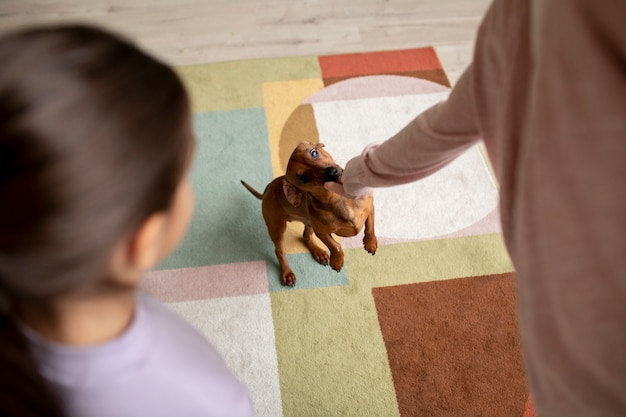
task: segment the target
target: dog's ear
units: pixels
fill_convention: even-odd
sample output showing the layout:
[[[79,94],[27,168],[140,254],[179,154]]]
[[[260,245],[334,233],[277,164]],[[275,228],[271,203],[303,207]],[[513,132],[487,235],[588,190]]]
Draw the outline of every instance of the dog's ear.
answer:
[[[294,207],[298,207],[301,203],[302,197],[304,193],[303,191],[292,185],[285,180],[283,183],[283,191],[287,199]]]

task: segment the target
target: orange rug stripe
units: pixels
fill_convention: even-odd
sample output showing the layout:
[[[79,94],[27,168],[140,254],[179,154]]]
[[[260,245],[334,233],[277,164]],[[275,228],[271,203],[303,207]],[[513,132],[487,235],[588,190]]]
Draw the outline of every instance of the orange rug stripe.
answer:
[[[394,74],[401,73],[442,69],[441,64],[433,48],[428,47],[417,49],[369,53],[365,54],[349,54],[326,56],[320,56],[319,61],[323,78],[327,79],[390,73]]]

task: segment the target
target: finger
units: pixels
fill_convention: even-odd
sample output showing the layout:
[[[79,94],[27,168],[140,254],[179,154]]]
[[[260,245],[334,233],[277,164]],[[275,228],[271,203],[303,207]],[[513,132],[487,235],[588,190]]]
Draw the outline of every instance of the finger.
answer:
[[[354,197],[346,193],[344,189],[342,184],[337,183],[333,182],[327,182],[325,183],[324,184],[324,188],[330,191],[341,195],[345,197],[352,198]]]
[[[343,194],[344,192],[343,186],[341,184],[334,182],[326,182],[325,184],[324,182],[324,187],[328,190],[336,193]]]
[[[335,182],[328,182],[324,183],[324,188],[330,191],[337,193],[342,193],[343,191],[343,187],[339,184]]]

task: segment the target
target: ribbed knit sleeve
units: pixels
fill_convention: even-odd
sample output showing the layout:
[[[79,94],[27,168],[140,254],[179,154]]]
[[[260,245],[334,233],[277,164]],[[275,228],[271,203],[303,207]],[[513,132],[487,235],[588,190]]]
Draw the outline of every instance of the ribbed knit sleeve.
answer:
[[[470,66],[462,76],[446,101],[437,104],[419,115],[390,139],[381,144],[372,144],[365,148],[361,155],[350,160],[346,166],[342,179],[344,188],[347,193],[356,196],[365,194],[371,191],[368,187],[381,187],[409,183],[429,175],[451,162],[480,139],[479,131],[473,104],[472,81],[472,67]]]

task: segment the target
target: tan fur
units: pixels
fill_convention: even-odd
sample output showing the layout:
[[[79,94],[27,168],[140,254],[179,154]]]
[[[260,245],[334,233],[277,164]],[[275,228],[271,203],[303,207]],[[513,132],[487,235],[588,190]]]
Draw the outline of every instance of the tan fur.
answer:
[[[275,246],[275,250],[281,270],[281,281],[283,285],[295,286],[296,278],[287,261],[284,249],[283,235],[288,221],[301,221],[305,226],[303,237],[304,242],[316,261],[324,265],[330,265],[335,271],[340,271],[344,263],[344,256],[341,245],[330,234],[346,237],[355,236],[365,226],[364,247],[369,253],[374,254],[377,248],[377,241],[374,231],[374,215],[373,196],[367,196],[356,199],[348,198],[327,190],[323,186],[324,182],[332,181],[339,182],[342,169],[324,149],[324,145],[304,142],[298,145],[291,155],[285,175],[274,179],[266,188],[262,195],[242,180],[242,184],[254,195],[262,201],[262,212],[270,236]],[[328,247],[330,254],[315,243],[312,237],[313,233]]]

